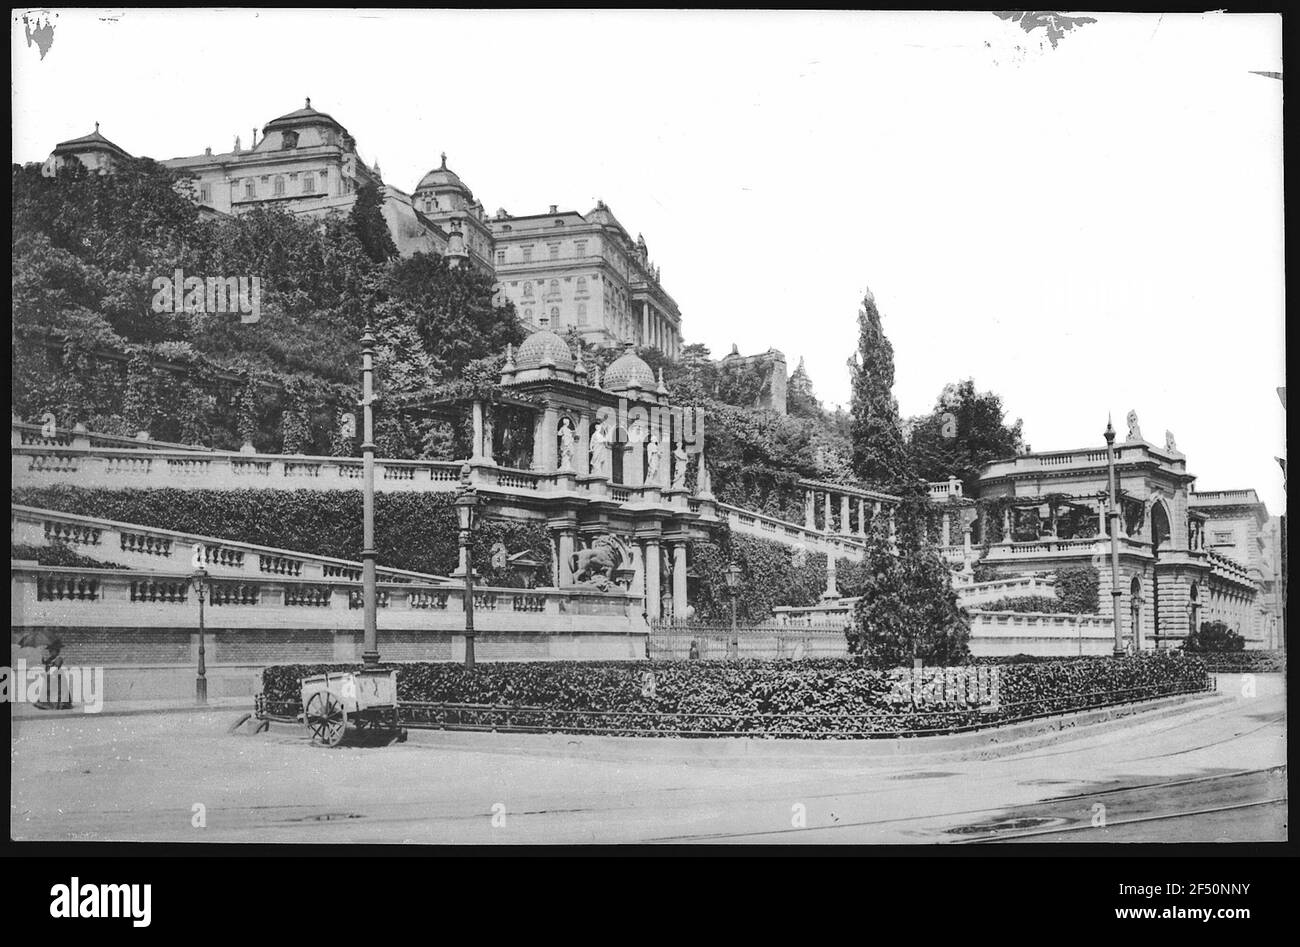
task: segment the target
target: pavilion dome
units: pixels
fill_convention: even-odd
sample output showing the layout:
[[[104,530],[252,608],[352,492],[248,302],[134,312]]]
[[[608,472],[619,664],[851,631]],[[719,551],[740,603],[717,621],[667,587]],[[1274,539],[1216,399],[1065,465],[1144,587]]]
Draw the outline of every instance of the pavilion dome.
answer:
[[[560,369],[572,370],[575,364],[573,356],[566,342],[557,334],[549,329],[543,328],[528,336],[521,345],[515,358],[516,367],[519,372],[538,368],[548,362]]]
[[[656,383],[654,374],[650,367],[630,348],[610,365],[604,374],[604,385],[608,390],[615,391],[626,390],[635,382],[642,390],[655,391]]]

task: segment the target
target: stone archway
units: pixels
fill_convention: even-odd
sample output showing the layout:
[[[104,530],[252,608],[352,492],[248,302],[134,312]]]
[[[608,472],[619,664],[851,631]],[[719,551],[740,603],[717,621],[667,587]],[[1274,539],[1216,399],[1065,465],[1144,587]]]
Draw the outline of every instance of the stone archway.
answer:
[[[1160,585],[1158,571],[1162,547],[1168,552],[1172,536],[1171,522],[1168,509],[1163,499],[1158,498],[1152,501],[1149,518],[1152,552],[1155,562],[1152,574],[1152,594],[1153,619],[1151,632],[1157,649],[1162,646],[1161,630]]]

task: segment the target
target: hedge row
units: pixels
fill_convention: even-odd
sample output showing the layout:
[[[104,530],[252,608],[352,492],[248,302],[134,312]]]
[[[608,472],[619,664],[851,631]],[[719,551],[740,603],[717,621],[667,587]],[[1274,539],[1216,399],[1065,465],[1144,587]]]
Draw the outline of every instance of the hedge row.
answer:
[[[359,559],[362,545],[362,491],[244,489],[240,490],[178,489],[118,490],[57,486],[11,490],[12,503],[292,550],[298,552],[354,560]],[[445,575],[456,568],[458,559],[457,521],[451,493],[380,493],[375,498],[376,545],[381,566]],[[484,519],[477,533],[475,564],[489,585],[518,585],[509,572],[491,568],[492,544],[502,541],[510,554],[528,550],[537,561],[549,564],[551,556],[545,525]],[[539,585],[551,584],[549,568],[540,578]]]
[[[1207,670],[1213,673],[1286,673],[1286,651],[1252,650],[1247,651],[1195,653],[1195,657],[1206,663]]]
[[[1169,653],[1104,660],[1089,659],[1005,665],[1000,672],[1000,710],[980,711],[951,698],[917,714],[893,685],[889,671],[865,667],[847,658],[799,661],[582,662],[490,663],[468,668],[454,663],[412,663],[399,666],[398,695],[400,701],[543,708],[528,724],[552,730],[592,728],[630,734],[648,731],[740,732],[826,736],[871,732],[940,730],[1046,714],[1074,708],[1189,691],[1209,685],[1204,664],[1197,659]],[[354,669],[356,665],[280,665],[263,670],[263,700],[298,705],[302,677],[334,670]],[[653,691],[645,686],[652,675]]]

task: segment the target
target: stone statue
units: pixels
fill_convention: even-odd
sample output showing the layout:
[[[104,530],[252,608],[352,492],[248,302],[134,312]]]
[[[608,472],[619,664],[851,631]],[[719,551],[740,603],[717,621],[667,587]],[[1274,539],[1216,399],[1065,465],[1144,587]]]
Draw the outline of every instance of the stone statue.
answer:
[[[597,476],[608,476],[608,467],[609,457],[608,438],[605,432],[605,427],[602,423],[597,425],[591,436],[590,442],[591,474]]]
[[[622,555],[616,542],[609,536],[601,536],[594,541],[591,548],[578,550],[573,555],[571,565],[575,583],[594,585],[604,590],[608,588],[622,560]]]
[[[491,564],[493,569],[498,571],[503,570],[508,566],[508,550],[504,543],[499,541],[494,543],[491,549]]]
[[[1130,410],[1127,415],[1128,433],[1126,440],[1127,442],[1144,441],[1139,425],[1136,410]]]
[[[491,456],[493,452],[494,438],[494,426],[491,414],[488,412],[484,412],[483,423],[483,433],[482,456]]]
[[[559,459],[558,470],[572,470],[576,437],[576,433],[572,419],[566,416],[561,419],[558,432],[559,436]]]
[[[1174,435],[1172,431],[1166,430],[1165,435],[1165,449],[1170,452],[1177,452],[1177,447]]]
[[[646,481],[650,484],[658,484],[661,458],[661,448],[657,439],[652,437],[646,445]]]
[[[672,489],[684,489],[688,462],[688,455],[682,442],[680,440],[673,452],[674,466],[672,484]]]

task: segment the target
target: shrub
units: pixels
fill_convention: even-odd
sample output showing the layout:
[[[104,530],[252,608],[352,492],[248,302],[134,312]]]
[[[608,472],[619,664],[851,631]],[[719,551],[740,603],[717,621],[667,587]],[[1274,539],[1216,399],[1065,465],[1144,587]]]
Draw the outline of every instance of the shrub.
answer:
[[[1076,566],[1062,567],[1056,571],[1055,582],[1055,594],[1059,604],[1054,610],[1061,612],[1095,614],[1099,612],[1099,571],[1095,566],[1089,564]]]
[[[1250,651],[1214,652],[1197,652],[1196,657],[1205,663],[1211,673],[1286,673],[1286,651],[1251,650]]]
[[[1170,652],[1113,659],[1094,658],[1026,663],[1005,662],[1000,675],[998,710],[967,708],[953,697],[924,712],[913,712],[897,695],[889,671],[867,667],[852,659],[822,659],[798,661],[584,662],[483,663],[470,668],[454,663],[417,663],[383,666],[399,668],[398,700],[538,709],[536,716],[511,718],[549,730],[596,729],[619,733],[674,732],[719,733],[733,731],[825,737],[966,727],[1205,688],[1208,680],[1203,662]],[[263,701],[298,704],[301,677],[355,665],[282,665],[265,668],[262,675]],[[654,690],[645,688],[647,672],[653,675]]]
[[[1182,648],[1189,653],[1212,652],[1236,652],[1243,651],[1245,647],[1245,639],[1222,621],[1202,622],[1200,628],[1192,631],[1184,640]]]
[[[19,544],[11,544],[11,558],[17,560],[35,560],[39,565],[84,568],[117,569],[122,570],[128,567],[118,564],[100,560],[77,553],[64,543],[57,542],[47,546],[38,546]]]
[[[1047,596],[1019,596],[1017,597],[1005,597],[984,605],[974,606],[977,611],[1007,611],[1023,613],[1055,613],[1061,610],[1058,598]]]

